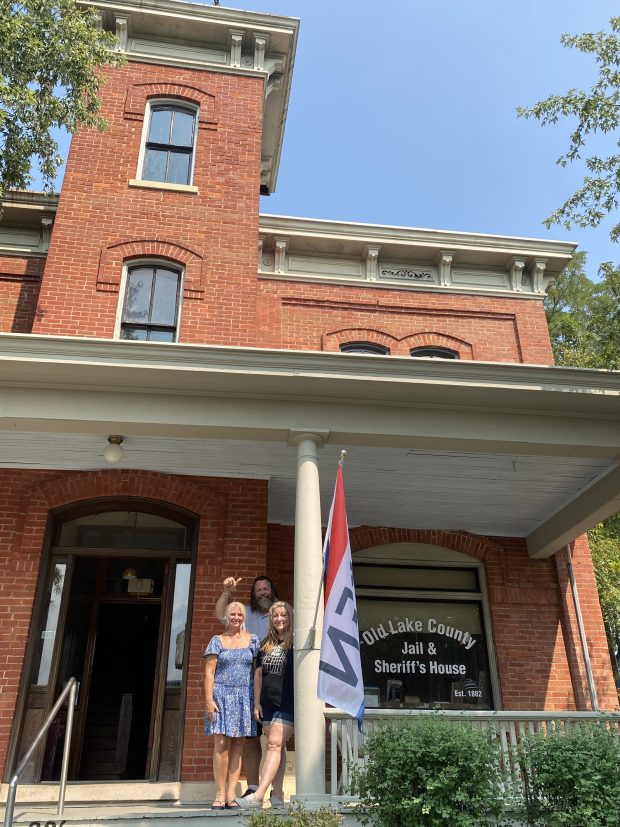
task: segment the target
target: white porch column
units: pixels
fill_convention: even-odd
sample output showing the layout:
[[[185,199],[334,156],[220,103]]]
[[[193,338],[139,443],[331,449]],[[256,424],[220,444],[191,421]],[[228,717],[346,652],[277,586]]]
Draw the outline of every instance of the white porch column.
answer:
[[[322,542],[320,497],[318,463],[318,448],[323,446],[327,434],[323,433],[297,431],[290,434],[289,444],[298,446],[294,557],[294,622],[295,732],[296,798],[310,803],[325,799],[325,735],[324,704],[316,698],[323,612],[322,575]]]

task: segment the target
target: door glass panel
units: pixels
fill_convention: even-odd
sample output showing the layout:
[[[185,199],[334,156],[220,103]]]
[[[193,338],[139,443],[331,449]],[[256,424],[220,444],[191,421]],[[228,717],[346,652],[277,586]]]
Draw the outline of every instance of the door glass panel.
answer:
[[[83,679],[86,652],[90,622],[91,608],[91,601],[72,602],[69,608],[66,625],[60,665],[58,686],[61,690],[70,677],[75,677],[80,684]]]
[[[57,545],[65,547],[155,549],[177,551],[184,550],[187,546],[187,529],[177,522],[159,515],[141,512],[121,511],[109,511],[86,515],[66,522],[61,527]]]
[[[168,688],[179,686],[182,680],[185,643],[185,634],[188,612],[189,593],[191,569],[191,564],[179,563],[176,566],[176,573],[170,636],[166,684]]]
[[[160,596],[162,592],[165,562],[161,559],[116,558],[108,560],[106,582],[106,594],[136,594]]]
[[[48,683],[62,597],[65,584],[66,563],[62,562],[54,565],[46,598],[46,605],[43,612],[43,623],[37,653],[36,653],[33,673],[34,677],[33,683],[37,686],[44,686]]]
[[[93,558],[76,558],[73,577],[72,597],[89,597],[95,594],[97,580],[97,576],[99,561]]]

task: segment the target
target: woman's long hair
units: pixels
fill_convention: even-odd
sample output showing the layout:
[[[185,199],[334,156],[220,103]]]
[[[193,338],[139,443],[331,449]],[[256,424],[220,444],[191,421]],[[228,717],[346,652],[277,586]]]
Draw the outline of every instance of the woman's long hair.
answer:
[[[269,629],[267,635],[262,642],[261,649],[265,654],[269,654],[276,646],[280,646],[284,649],[291,649],[293,646],[293,610],[291,605],[284,601],[277,601],[269,608]],[[275,610],[284,608],[288,616],[288,625],[284,632],[284,638],[282,642],[280,640],[273,624],[273,618]]]

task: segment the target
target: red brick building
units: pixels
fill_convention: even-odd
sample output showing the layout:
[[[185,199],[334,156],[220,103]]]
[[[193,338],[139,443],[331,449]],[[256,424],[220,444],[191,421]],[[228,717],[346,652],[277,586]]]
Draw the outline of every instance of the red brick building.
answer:
[[[224,577],[268,574],[295,605],[297,662],[297,784],[300,791],[320,795],[324,774],[323,706],[315,698],[320,617],[321,540],[340,450],[347,449],[346,478],[367,704],[370,708],[487,711],[616,709],[617,701],[585,530],[620,508],[619,374],[554,367],[543,307],[544,291],[571,258],[574,245],[547,241],[259,215],[259,195],[275,188],[298,31],[297,20],[163,0],[102,2],[102,26],[116,30],[129,62],[108,72],[103,95],[107,132],[83,131],[73,139],[60,198],[27,193],[7,195],[0,231],[0,597],[0,742],[5,782],[68,678],[80,681],[70,772],[73,780],[138,784],[140,797],[201,798],[209,791],[211,746],[202,733],[202,651],[218,626],[212,611]],[[61,717],[28,768],[29,794],[36,798],[37,783],[57,779],[65,728]]]

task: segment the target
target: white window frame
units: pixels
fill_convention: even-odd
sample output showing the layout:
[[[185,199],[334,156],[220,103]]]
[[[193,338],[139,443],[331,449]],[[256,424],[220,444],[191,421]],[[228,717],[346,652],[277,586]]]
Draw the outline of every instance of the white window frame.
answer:
[[[481,604],[489,669],[490,682],[494,704],[493,711],[503,710],[503,705],[493,635],[493,628],[488,596],[488,589],[483,562],[464,553],[451,550],[441,546],[413,543],[394,543],[363,549],[353,555],[353,567],[357,563],[409,565],[418,567],[441,568],[470,568],[476,570],[480,588],[479,592],[460,592],[453,590],[420,590],[408,589],[401,591],[393,589],[385,590],[382,594],[381,589],[357,588],[356,592],[359,597],[382,595],[386,600],[390,597],[423,600],[433,599],[466,602],[476,602]]]
[[[122,341],[132,341],[121,339],[121,332],[129,271],[134,268],[145,267],[160,267],[177,271],[179,275],[179,291],[175,324],[175,334],[173,342],[168,344],[177,343],[179,339],[184,290],[185,268],[180,263],[151,257],[124,262],[119,287],[119,299],[117,305],[113,338]],[[167,344],[160,342],[152,342],[148,341],[141,344]]]
[[[199,123],[199,108],[197,104],[180,99],[172,98],[153,98],[148,100],[145,108],[143,125],[135,179],[129,180],[129,185],[182,191],[197,192],[198,188],[193,185]],[[152,109],[159,106],[181,107],[195,112],[195,119],[194,138],[192,150],[189,180],[189,184],[179,184],[149,180],[142,177],[146,153],[146,145],[150,128]]]

